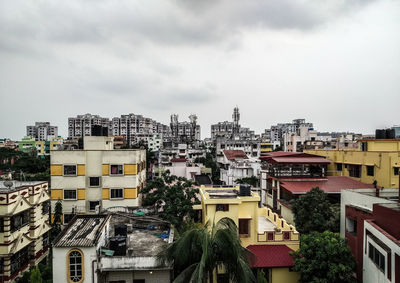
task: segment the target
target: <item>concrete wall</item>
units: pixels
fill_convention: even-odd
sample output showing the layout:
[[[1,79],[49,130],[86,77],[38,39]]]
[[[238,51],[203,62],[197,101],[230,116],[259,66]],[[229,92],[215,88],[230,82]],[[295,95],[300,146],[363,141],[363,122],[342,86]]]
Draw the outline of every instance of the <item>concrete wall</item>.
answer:
[[[67,255],[69,251],[76,248],[53,247],[53,282],[68,282],[67,265]],[[77,248],[83,253],[84,259],[83,271],[84,277],[82,283],[88,283],[97,282],[97,276],[92,277],[92,261],[96,259],[96,252],[94,247],[87,247],[85,248]]]
[[[364,251],[363,260],[363,277],[364,283],[391,283],[400,282],[398,277],[396,281],[396,276],[400,276],[398,271],[396,275],[395,265],[395,254],[400,254],[400,247],[372,225],[366,221],[364,223],[364,235],[366,235],[364,238],[364,247],[367,247]],[[369,242],[385,256],[385,271],[384,274],[368,256],[368,248]],[[390,256],[391,266],[389,266],[389,255],[388,251],[384,250],[372,237],[368,236],[367,231],[371,232],[374,237],[379,241],[385,245],[390,249]],[[389,280],[388,272],[388,268],[390,268],[391,277]]]
[[[273,268],[271,277],[272,281],[271,283],[297,283],[300,278],[300,274],[296,272],[293,272],[289,271],[289,268]]]

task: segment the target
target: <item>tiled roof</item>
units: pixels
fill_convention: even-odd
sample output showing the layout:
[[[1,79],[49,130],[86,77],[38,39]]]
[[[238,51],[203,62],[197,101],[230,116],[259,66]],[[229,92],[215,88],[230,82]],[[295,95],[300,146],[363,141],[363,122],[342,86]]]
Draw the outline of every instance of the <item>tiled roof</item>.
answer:
[[[249,159],[243,150],[223,150],[224,155],[225,155],[228,160],[235,160],[236,158]]]
[[[251,268],[259,268],[282,267],[288,267],[293,266],[293,259],[288,252],[293,251],[285,245],[251,245],[247,247],[255,256],[255,258]]]
[[[173,158],[169,161],[174,162],[185,162],[188,160],[185,158]]]
[[[295,164],[329,164],[332,162],[322,157],[277,157],[275,158],[271,158],[267,161],[270,163],[276,163]]]
[[[76,215],[71,221],[68,225],[60,234],[55,240],[53,246],[56,247],[90,247],[96,245],[99,236],[102,228],[108,220],[109,216],[105,215]]]
[[[318,187],[326,193],[339,193],[343,189],[374,188],[373,184],[367,184],[353,179],[349,177],[341,176],[330,176],[325,179],[317,179],[313,180],[301,179],[297,179],[285,180],[280,182],[280,186],[293,194],[305,194],[313,188]]]

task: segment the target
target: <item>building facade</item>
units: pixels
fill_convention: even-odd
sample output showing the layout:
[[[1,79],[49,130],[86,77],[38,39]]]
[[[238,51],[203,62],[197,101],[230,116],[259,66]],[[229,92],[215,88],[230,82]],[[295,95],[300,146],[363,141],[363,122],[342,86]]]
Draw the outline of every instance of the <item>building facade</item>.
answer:
[[[58,127],[56,126],[52,126],[51,127],[50,122],[35,122],[35,126],[27,126],[26,136],[34,137],[36,141],[46,141],[50,139],[50,137],[57,137],[58,135]]]
[[[398,245],[400,236],[400,217],[399,213],[400,209],[398,201],[399,197],[399,190],[387,188],[383,189],[378,188],[374,189],[359,189],[343,191],[341,196],[340,229],[341,236],[346,238],[357,264],[357,269],[356,273],[358,282],[391,283],[396,283],[400,281],[400,250]]]
[[[35,266],[47,258],[50,246],[49,241],[49,231],[51,227],[49,223],[50,196],[47,182],[29,182],[8,181],[0,183],[0,282],[13,282],[19,275],[30,267]]]
[[[211,226],[222,218],[227,217],[233,220],[237,226],[242,245],[252,251],[255,256],[255,260],[252,267],[256,273],[263,268],[269,283],[279,283],[283,282],[290,283],[298,282],[299,274],[290,270],[293,265],[293,260],[289,253],[291,251],[296,251],[299,247],[300,239],[299,235],[294,226],[287,223],[285,219],[281,218],[269,208],[259,208],[260,198],[258,194],[239,186],[231,187],[207,188],[201,185],[200,190],[201,204],[194,207],[201,212],[202,224],[209,223]],[[223,274],[216,273],[216,277],[223,277]]]
[[[93,115],[89,113],[82,115],[77,115],[76,117],[72,117],[68,118],[68,137],[69,139],[82,137],[87,136],[92,136],[92,126],[99,126],[107,128],[109,131],[110,127],[110,122],[109,118],[104,118],[97,115]]]
[[[306,150],[307,153],[323,156],[332,161],[328,166],[328,175],[333,176],[347,176],[362,182],[371,184],[376,180],[378,186],[389,188],[399,188],[400,152],[400,139],[383,139],[385,140],[370,139],[358,140],[358,148],[355,150]]]
[[[146,178],[146,155],[145,150],[138,150],[124,149],[118,150],[114,149],[113,141],[113,137],[84,137],[84,150],[59,150],[51,152],[51,201],[53,210],[58,199],[62,201],[63,213],[63,221],[66,225],[75,214],[95,213],[97,205],[100,209],[117,206],[132,207],[136,207],[140,205],[140,191],[144,187]]]

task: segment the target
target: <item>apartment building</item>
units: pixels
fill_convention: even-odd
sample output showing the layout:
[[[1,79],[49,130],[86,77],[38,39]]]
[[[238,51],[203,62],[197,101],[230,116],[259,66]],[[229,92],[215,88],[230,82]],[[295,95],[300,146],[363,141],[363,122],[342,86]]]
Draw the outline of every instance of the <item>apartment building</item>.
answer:
[[[371,184],[376,180],[378,186],[389,188],[395,188],[399,187],[400,150],[400,139],[359,139],[357,149],[351,150],[305,150],[306,153],[323,156],[332,161],[327,168],[329,176],[347,176],[362,182]]]
[[[26,136],[34,137],[36,141],[44,141],[49,140],[50,137],[57,137],[58,135],[58,127],[56,126],[52,126],[51,127],[50,122],[35,122],[35,126],[27,126],[26,129]]]
[[[398,188],[387,188],[383,189],[375,188],[367,188],[365,189],[359,189],[343,191],[341,196],[340,231],[341,236],[346,238],[357,264],[357,269],[356,273],[358,282],[377,283],[395,283],[400,282],[400,249],[399,245],[400,237],[400,215],[399,192]]]
[[[149,144],[150,140],[156,135],[161,136],[161,137],[170,135],[170,130],[168,126],[158,122],[150,118],[143,117],[142,115],[138,115],[130,113],[130,114],[112,118],[110,125],[110,135],[117,136],[121,136],[125,138],[127,144],[132,145],[136,144],[142,141],[146,144]]]
[[[294,217],[291,205],[291,201],[308,192],[313,188],[317,187],[326,193],[332,202],[339,203],[341,191],[345,189],[366,188],[372,188],[373,184],[366,184],[348,177],[342,176],[327,176],[327,167],[332,162],[322,157],[304,153],[276,152],[272,152],[260,157],[262,169],[260,175],[260,184],[263,200],[265,195],[265,205],[269,207],[282,216],[290,223],[294,223]]]
[[[80,137],[88,136],[92,136],[92,130],[94,125],[104,127],[110,130],[110,122],[109,118],[100,117],[99,115],[93,115],[88,113],[83,115],[77,115],[76,117],[72,117],[68,118],[68,138],[70,139]]]
[[[19,275],[30,267],[38,264],[47,258],[49,250],[49,231],[51,228],[49,224],[50,194],[47,182],[31,182],[5,181],[0,183],[0,282],[14,282]]]
[[[269,139],[271,143],[278,142],[283,142],[284,136],[285,134],[288,135],[296,134],[300,128],[301,127],[313,130],[313,124],[305,121],[305,119],[295,119],[290,123],[279,123],[276,125],[271,126],[270,129],[266,130],[265,133],[270,135]]]
[[[51,203],[53,208],[58,200],[62,200],[63,214],[63,221],[66,225],[75,214],[86,214],[95,213],[97,207],[101,209],[118,206],[129,207],[136,207],[140,205],[140,192],[145,183],[146,177],[146,155],[145,150],[133,149],[114,149],[113,141],[113,137],[84,137],[84,146],[83,150],[57,150],[51,152]]]
[[[260,198],[257,193],[251,192],[250,187],[244,185],[233,187],[215,187],[207,188],[203,186],[200,187],[201,204],[193,206],[200,212],[203,225],[206,223],[212,225],[225,217],[232,219],[238,227],[238,231],[242,246],[247,248],[256,256],[252,267],[255,271],[264,270],[268,282],[275,283],[279,283],[283,282],[290,283],[298,282],[299,278],[299,274],[290,270],[293,265],[293,259],[289,253],[298,249],[300,242],[300,236],[293,225],[288,224],[285,219],[281,218],[270,209],[265,207],[259,208]],[[218,269],[216,276],[218,280],[227,280],[223,272]]]
[[[40,157],[48,156],[50,155],[50,151],[54,150],[61,149],[63,143],[63,139],[61,137],[53,138],[53,137],[49,139],[51,140],[41,141],[36,141],[35,146],[36,146],[37,154]]]

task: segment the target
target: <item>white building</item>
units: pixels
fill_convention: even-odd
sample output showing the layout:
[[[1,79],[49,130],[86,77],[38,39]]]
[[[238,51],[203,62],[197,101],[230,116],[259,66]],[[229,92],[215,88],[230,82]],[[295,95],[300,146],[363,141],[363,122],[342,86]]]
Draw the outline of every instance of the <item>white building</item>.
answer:
[[[222,158],[219,158],[220,168],[220,179],[225,185],[229,186],[236,185],[236,180],[242,178],[254,177],[258,177],[261,167],[260,159],[254,158],[248,158],[244,151],[240,150],[222,150],[223,154]]]
[[[161,220],[156,220],[152,217],[141,216],[139,220],[134,214],[119,213],[110,215],[77,215],[56,239],[53,246],[53,282],[86,282],[90,283],[143,282],[150,283],[171,282],[172,265],[159,263],[156,256],[168,243],[172,243],[174,234],[169,224]]]
[[[57,137],[58,135],[58,127],[56,126],[52,126],[51,127],[50,122],[35,122],[35,126],[27,126],[27,136],[30,136],[36,139],[36,141],[46,141],[50,139],[50,137]]]
[[[146,155],[145,150],[133,149],[114,149],[113,142],[113,137],[92,137],[84,137],[84,150],[61,150],[51,151],[51,199],[53,211],[55,205],[58,200],[62,200],[63,212],[63,220],[65,225],[76,213],[95,213],[97,206],[104,208],[117,206],[136,207],[140,205],[140,190],[144,187],[144,183],[146,179]]]

